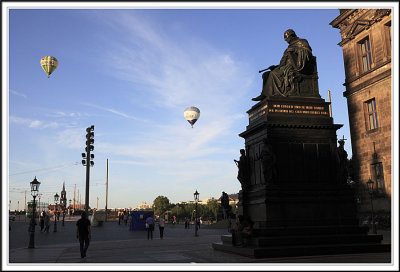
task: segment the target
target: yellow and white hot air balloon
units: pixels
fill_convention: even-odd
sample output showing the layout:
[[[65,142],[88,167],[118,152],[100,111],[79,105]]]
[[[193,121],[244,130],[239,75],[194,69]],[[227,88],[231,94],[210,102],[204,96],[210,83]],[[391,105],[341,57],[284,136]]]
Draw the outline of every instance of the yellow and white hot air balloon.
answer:
[[[49,56],[44,56],[46,57],[42,57],[40,62],[41,66],[46,73],[47,73],[49,79],[50,74],[56,69],[58,65],[58,61],[55,57]]]
[[[185,119],[189,122],[192,128],[193,128],[193,126],[199,118],[200,116],[200,111],[197,107],[191,106],[189,107],[187,107],[184,111],[184,115]]]

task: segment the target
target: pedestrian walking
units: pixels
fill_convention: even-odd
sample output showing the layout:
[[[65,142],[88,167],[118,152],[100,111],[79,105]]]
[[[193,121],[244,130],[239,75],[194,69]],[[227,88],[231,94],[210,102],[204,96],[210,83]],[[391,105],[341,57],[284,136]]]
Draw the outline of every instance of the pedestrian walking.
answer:
[[[77,228],[77,232],[76,235],[79,240],[80,246],[80,250],[81,258],[82,258],[86,257],[86,253],[89,246],[89,244],[91,237],[91,224],[87,217],[87,213],[86,212],[82,212],[81,217],[82,218],[78,220],[76,224]]]
[[[45,211],[43,211],[40,217],[40,231],[42,232],[44,228],[45,213]]]
[[[160,239],[163,239],[163,236],[165,224],[165,220],[161,215],[159,218],[159,227],[160,235]]]
[[[154,218],[153,220],[152,216],[150,216],[146,218],[146,223],[147,235],[148,241],[151,237],[151,241],[153,239],[154,223]]]
[[[50,226],[51,222],[50,221],[50,217],[48,213],[46,212],[45,211],[44,220],[45,229],[44,231],[48,233],[49,231]]]
[[[130,212],[128,212],[128,219],[129,225],[129,229],[131,229],[132,221],[132,216]]]
[[[119,211],[118,214],[118,224],[120,225],[122,217],[122,211]]]
[[[125,211],[123,216],[124,224],[127,225],[128,219],[128,213],[129,212]]]
[[[186,216],[184,220],[185,229],[189,228],[188,227],[188,220]]]

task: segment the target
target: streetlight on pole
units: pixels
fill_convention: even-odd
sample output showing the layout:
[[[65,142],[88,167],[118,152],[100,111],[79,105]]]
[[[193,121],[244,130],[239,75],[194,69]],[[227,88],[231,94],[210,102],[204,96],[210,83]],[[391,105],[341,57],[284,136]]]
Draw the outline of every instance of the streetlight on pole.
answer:
[[[374,182],[370,179],[365,183],[367,184],[370,196],[371,206],[371,214],[372,226],[372,230],[373,234],[377,234],[377,232],[375,222],[374,216],[373,201],[373,186]]]
[[[33,203],[32,212],[29,230],[30,232],[30,239],[28,248],[34,248],[34,237],[36,221],[35,220],[35,208],[36,210],[35,203],[35,199],[38,194],[40,184],[41,183],[37,181],[36,176],[32,182],[30,182],[31,190],[31,194],[33,197]]]
[[[198,216],[197,212],[198,206],[199,194],[196,188],[196,192],[194,193],[195,205],[195,235],[197,238],[198,234],[198,223],[197,216]]]
[[[71,198],[69,201],[69,205],[68,210],[70,218],[72,213],[71,210],[72,210],[71,205],[71,200],[72,202]]]
[[[54,232],[57,232],[57,211],[58,213],[57,204],[59,203],[57,203],[59,199],[59,195],[57,193],[54,195],[55,207],[55,211],[54,215],[55,217]]]

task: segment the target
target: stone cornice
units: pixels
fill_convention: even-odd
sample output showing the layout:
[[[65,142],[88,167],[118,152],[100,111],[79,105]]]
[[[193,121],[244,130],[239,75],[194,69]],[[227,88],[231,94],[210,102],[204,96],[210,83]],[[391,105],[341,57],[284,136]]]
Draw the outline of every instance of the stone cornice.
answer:
[[[360,90],[366,88],[366,87],[375,83],[379,81],[388,77],[391,77],[391,69],[388,69],[370,79],[363,82],[355,86],[350,89],[346,90],[343,94],[344,97],[347,97]],[[347,86],[351,83],[346,83],[343,85]]]
[[[334,27],[340,29],[342,38],[342,41],[338,43],[339,46],[343,46],[348,42],[352,40],[364,31],[369,29],[373,24],[382,20],[386,16],[391,15],[391,9],[352,9],[354,10],[349,10],[343,13],[330,23]]]

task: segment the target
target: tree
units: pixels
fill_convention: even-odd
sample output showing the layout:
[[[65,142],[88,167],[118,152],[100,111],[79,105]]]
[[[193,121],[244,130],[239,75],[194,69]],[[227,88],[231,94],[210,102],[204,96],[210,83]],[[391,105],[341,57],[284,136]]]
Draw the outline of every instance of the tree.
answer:
[[[218,209],[220,205],[218,204],[217,200],[210,200],[206,205],[206,206],[208,210],[208,217],[213,219],[216,220],[217,216]]]
[[[164,196],[158,196],[153,202],[154,211],[156,215],[161,215],[165,213],[169,208],[170,207],[170,203],[168,198]]]

